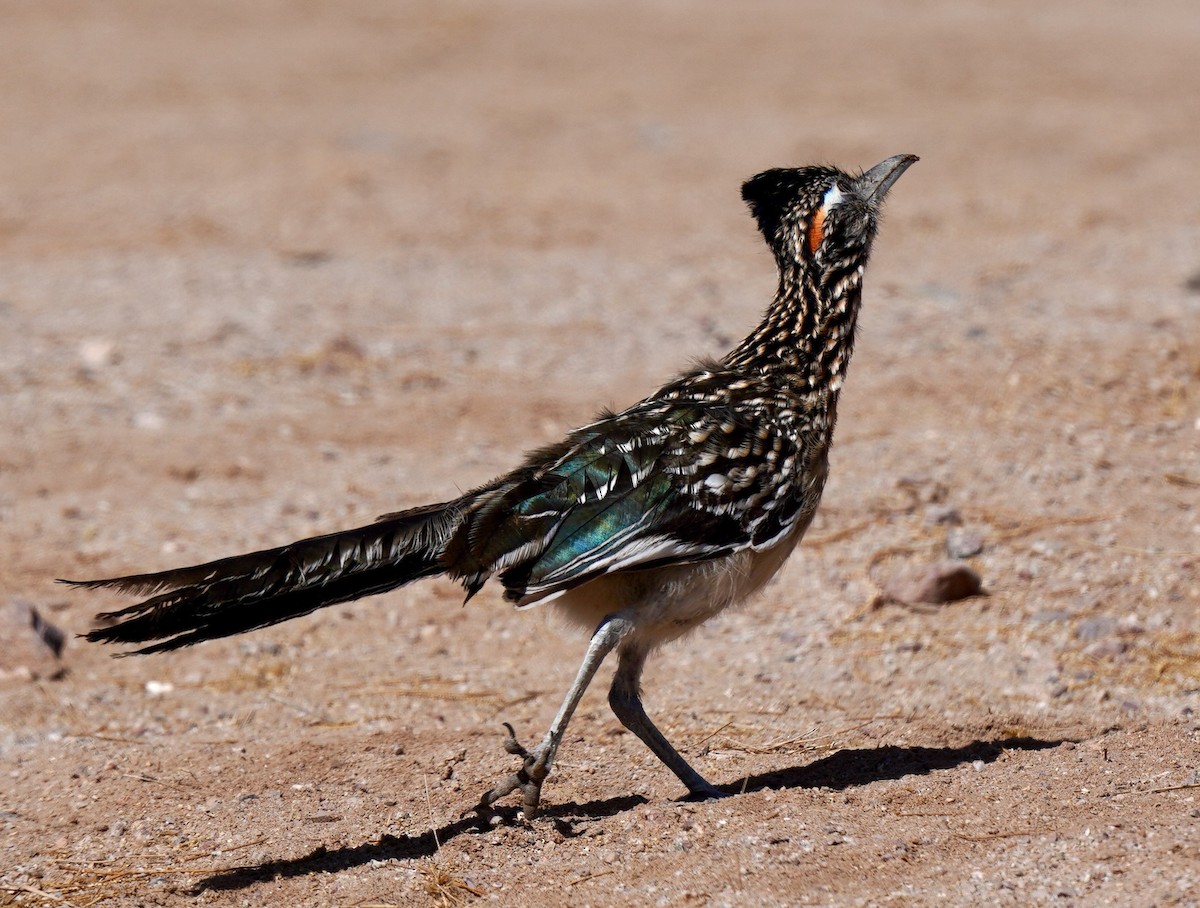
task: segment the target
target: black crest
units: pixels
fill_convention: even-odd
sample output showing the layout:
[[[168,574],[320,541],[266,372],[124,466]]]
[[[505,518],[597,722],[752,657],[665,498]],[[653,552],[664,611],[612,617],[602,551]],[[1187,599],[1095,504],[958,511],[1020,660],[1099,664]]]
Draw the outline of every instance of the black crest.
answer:
[[[748,205],[752,214],[756,219],[760,230],[769,244],[775,244],[779,228],[785,218],[799,209],[806,211],[814,206],[840,172],[831,168],[819,167],[803,168],[776,168],[762,172],[745,182],[742,187],[742,198]]]

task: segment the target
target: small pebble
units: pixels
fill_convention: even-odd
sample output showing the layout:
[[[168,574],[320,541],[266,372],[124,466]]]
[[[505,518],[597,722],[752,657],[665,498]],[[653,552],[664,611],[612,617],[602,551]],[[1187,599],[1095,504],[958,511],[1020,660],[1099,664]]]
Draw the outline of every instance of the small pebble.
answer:
[[[143,411],[136,414],[133,418],[133,425],[139,429],[149,431],[161,431],[165,425],[165,419],[159,414],[153,411]]]
[[[983,593],[980,575],[964,563],[953,561],[945,561],[937,563],[909,568],[901,571],[887,580],[882,589],[887,599],[906,604],[924,603],[941,604],[956,601]]]
[[[1083,653],[1090,658],[1101,660],[1111,659],[1121,656],[1129,650],[1130,644],[1126,641],[1118,639],[1111,639],[1093,643],[1084,648]]]
[[[67,636],[62,630],[46,620],[32,604],[15,598],[4,608],[0,608],[0,679],[7,678],[24,681],[43,679],[57,680],[62,678],[66,671],[62,658]]]
[[[77,349],[79,359],[84,367],[91,370],[97,370],[113,364],[118,361],[115,342],[107,338],[90,338],[80,342]]]
[[[982,534],[971,528],[956,528],[949,531],[947,535],[946,549],[949,557],[956,559],[964,559],[978,555],[984,550],[984,540]]]
[[[925,514],[925,520],[928,525],[937,525],[956,526],[961,524],[961,514],[956,508],[943,504],[934,504],[927,507]]]

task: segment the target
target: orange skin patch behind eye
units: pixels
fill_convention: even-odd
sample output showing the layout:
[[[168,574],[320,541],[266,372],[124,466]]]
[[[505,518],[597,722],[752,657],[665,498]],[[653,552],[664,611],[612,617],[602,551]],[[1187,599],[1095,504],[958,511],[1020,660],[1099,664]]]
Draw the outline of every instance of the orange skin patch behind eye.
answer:
[[[807,240],[810,253],[815,254],[823,239],[824,233],[825,207],[821,207],[814,215],[808,230]]]

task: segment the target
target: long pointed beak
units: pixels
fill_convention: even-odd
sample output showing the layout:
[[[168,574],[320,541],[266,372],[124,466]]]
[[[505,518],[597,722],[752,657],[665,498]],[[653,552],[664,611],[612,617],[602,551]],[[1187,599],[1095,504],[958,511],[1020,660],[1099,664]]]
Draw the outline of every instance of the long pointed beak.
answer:
[[[865,172],[857,181],[857,188],[862,197],[876,203],[881,202],[892,186],[911,165],[919,160],[917,156],[909,154],[899,154],[886,159]]]

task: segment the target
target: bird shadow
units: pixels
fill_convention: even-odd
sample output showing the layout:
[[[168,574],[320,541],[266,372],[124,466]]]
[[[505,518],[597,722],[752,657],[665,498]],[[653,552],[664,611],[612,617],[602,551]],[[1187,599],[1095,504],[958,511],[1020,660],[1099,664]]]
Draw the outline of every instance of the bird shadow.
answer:
[[[990,764],[1005,752],[1014,750],[1033,751],[1055,748],[1068,739],[1042,739],[1030,737],[1017,737],[975,742],[959,747],[887,746],[841,750],[808,764],[748,776],[739,781],[721,786],[721,790],[733,793],[750,792],[769,789],[823,788],[841,790],[881,781],[892,780],[911,775],[922,775],[977,761]]]
[[[800,789],[823,788],[841,790],[910,775],[921,775],[977,761],[994,762],[1007,750],[1035,751],[1057,747],[1065,741],[1022,737],[973,742],[959,747],[887,746],[842,750],[809,764],[753,775],[719,787],[730,794],[772,789]],[[375,841],[333,849],[321,846],[302,856],[228,868],[196,881],[191,891],[243,889],[269,880],[343,871],[377,861],[401,861],[432,857],[449,841],[462,834],[486,835],[498,828],[521,824],[517,808],[503,808],[490,819],[473,814],[420,834],[399,836],[385,834]],[[579,836],[575,823],[615,816],[647,803],[645,797],[632,795],[577,803],[544,807],[539,816],[551,822],[564,837]]]
[[[208,890],[236,890],[269,880],[343,871],[375,861],[409,860],[432,857],[450,840],[465,833],[485,835],[499,828],[522,825],[518,807],[493,808],[490,818],[476,814],[466,815],[455,821],[415,835],[394,836],[386,833],[376,841],[334,849],[320,846],[303,856],[229,868],[196,881],[191,890],[193,894]],[[537,816],[549,820],[564,837],[572,838],[580,834],[572,821],[600,819],[625,812],[647,802],[643,796],[630,795],[576,804],[572,803],[543,807]]]

